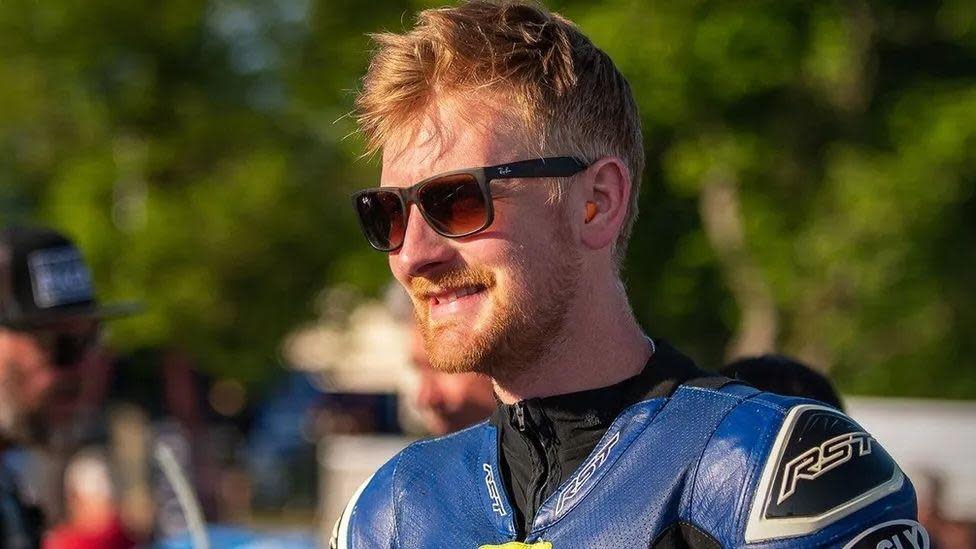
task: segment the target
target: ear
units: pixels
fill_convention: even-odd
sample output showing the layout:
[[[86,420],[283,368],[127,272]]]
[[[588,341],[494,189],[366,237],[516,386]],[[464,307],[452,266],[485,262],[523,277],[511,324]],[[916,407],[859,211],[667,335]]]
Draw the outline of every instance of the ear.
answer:
[[[584,245],[593,250],[599,250],[613,245],[616,241],[628,211],[632,183],[629,171],[618,157],[604,157],[591,164],[584,173],[583,196],[578,205],[581,240]]]

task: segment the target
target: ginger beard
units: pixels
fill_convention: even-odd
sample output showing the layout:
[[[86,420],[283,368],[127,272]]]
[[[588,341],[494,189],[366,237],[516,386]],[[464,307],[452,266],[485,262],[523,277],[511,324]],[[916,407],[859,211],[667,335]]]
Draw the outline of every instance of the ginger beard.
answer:
[[[415,315],[431,368],[448,373],[478,372],[500,380],[518,374],[545,355],[561,338],[571,304],[577,293],[582,262],[581,256],[571,240],[568,224],[557,205],[555,232],[552,239],[541,248],[549,252],[544,254],[528,252],[529,247],[515,245],[506,269],[494,270],[483,267],[458,268],[430,277],[418,277],[410,280],[410,293],[415,305]],[[431,319],[428,294],[450,288],[475,288],[484,293],[482,308],[476,320],[468,318]]]

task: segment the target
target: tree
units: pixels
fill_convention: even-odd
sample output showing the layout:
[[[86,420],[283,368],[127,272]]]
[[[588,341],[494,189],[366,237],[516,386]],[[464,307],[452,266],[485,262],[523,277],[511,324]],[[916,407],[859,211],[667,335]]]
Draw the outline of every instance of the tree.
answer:
[[[918,5],[867,2],[658,2],[561,0],[550,5],[575,20],[616,62],[629,79],[642,111],[648,158],[638,220],[624,273],[638,315],[651,334],[675,340],[713,368],[731,354],[779,348],[829,370],[847,392],[976,398],[974,293],[969,282],[976,263],[974,176],[976,172],[976,20],[971,3],[960,0]],[[283,333],[313,315],[316,292],[341,282],[374,296],[388,279],[385,258],[364,246],[348,203],[349,192],[378,180],[377,161],[365,158],[348,113],[367,59],[367,32],[407,28],[413,13],[433,2],[332,2],[227,0],[166,2],[13,2],[0,6],[0,216],[53,223],[76,236],[92,263],[103,298],[143,298],[149,313],[114,325],[113,340],[123,347],[180,344],[213,373],[259,382],[273,374]]]

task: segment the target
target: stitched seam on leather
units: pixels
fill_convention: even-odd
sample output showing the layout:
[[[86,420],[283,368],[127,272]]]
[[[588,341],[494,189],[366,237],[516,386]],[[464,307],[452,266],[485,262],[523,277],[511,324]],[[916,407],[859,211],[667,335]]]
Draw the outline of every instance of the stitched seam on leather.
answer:
[[[767,393],[762,391],[758,391],[752,394],[746,396],[724,393],[721,389],[717,390],[699,387],[689,386],[682,386],[683,389],[703,392],[728,399],[753,402],[761,406],[785,413],[795,405],[784,407],[780,405],[760,399],[755,398]]]
[[[721,389],[718,390],[687,385],[681,385],[677,390],[684,390],[701,392],[731,400],[743,400],[747,398],[740,395],[731,394],[723,392]],[[677,393],[676,389],[675,393]]]
[[[747,400],[757,405],[778,411],[784,414],[796,406],[802,404],[795,402],[798,397],[790,397],[795,403],[788,406],[784,406],[771,402],[770,402],[758,397],[769,393],[763,392],[759,392],[750,396]]]
[[[698,475],[701,467],[701,463],[705,452],[709,447],[713,438],[731,413],[735,410],[744,402],[759,393],[755,393],[743,398],[736,395],[723,395],[739,401],[737,404],[730,407],[718,422],[703,446],[695,463],[694,469],[691,481],[691,494],[688,499],[686,512],[690,513],[694,508]],[[679,510],[679,520],[682,514]]]
[[[749,494],[750,490],[743,490],[740,494],[737,507],[740,511],[735,518],[735,532],[744,532],[744,521],[748,520],[748,516],[755,499],[765,497],[765,494],[758,493],[758,486],[753,486],[751,498]],[[761,437],[760,447],[767,447],[769,452],[773,450],[771,440],[775,440],[778,435],[786,416],[786,410],[780,407],[766,406],[762,400],[749,400],[747,404],[764,406],[779,412],[779,429],[765,429]],[[771,456],[767,453],[764,458],[756,458],[755,453],[750,453],[749,468],[745,478],[744,487],[751,487],[756,476],[761,475],[766,463]]]
[[[532,536],[541,537],[542,533],[550,529],[570,515],[570,511],[577,506],[593,491],[592,486],[588,491],[564,511],[562,515],[540,528],[527,532],[526,537]],[[602,478],[609,474],[618,461],[624,456],[631,445],[635,443],[651,425],[653,419],[644,422],[640,428],[640,432],[633,436],[630,441],[616,452],[617,456],[605,471],[601,477]],[[655,418],[663,411],[667,401],[655,412]],[[618,432],[623,432],[624,428],[622,425]],[[558,488],[553,495],[561,491]],[[631,422],[634,418],[632,417],[627,420]],[[601,437],[601,443],[605,441]]]
[[[392,511],[390,514],[392,518],[392,526],[394,547],[399,547],[398,517],[399,513],[399,507],[397,503],[400,491],[397,485],[397,478],[400,462],[403,457],[411,447],[409,446],[401,452],[395,458],[393,466],[393,472],[391,476],[391,501]]]

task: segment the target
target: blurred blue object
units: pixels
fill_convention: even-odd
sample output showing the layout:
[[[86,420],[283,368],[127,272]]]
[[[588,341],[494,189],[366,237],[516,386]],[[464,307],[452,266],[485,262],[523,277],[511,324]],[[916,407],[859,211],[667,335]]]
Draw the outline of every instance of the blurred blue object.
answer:
[[[254,484],[254,503],[257,508],[279,508],[287,505],[314,506],[317,485],[315,479],[316,470],[314,428],[311,424],[316,407],[321,406],[326,397],[314,384],[308,374],[300,372],[291,372],[280,381],[256,411],[251,431],[245,459]]]
[[[306,532],[286,532],[270,534],[254,532],[235,527],[216,525],[208,525],[207,533],[211,549],[232,549],[237,548],[260,549],[310,549],[318,547],[313,534]],[[153,546],[158,549],[195,549],[190,534],[187,533],[164,540],[159,541]]]
[[[251,452],[269,452],[281,455],[296,451],[309,444],[307,420],[310,410],[324,401],[325,394],[315,386],[308,374],[301,372],[289,372],[286,377],[279,382],[257,409],[250,439]]]

